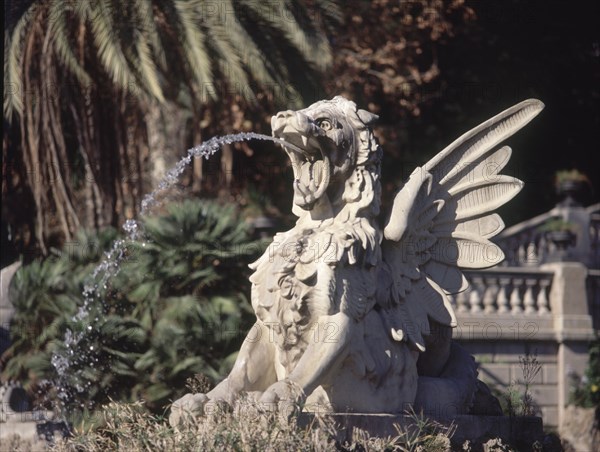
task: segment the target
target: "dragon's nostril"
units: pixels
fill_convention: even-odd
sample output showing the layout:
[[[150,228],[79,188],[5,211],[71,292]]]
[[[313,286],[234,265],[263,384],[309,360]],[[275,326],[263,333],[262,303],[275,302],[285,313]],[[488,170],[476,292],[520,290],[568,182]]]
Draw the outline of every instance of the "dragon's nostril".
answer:
[[[294,115],[294,111],[290,110],[286,110],[288,111],[284,111],[277,113],[276,117],[279,119],[286,119]]]

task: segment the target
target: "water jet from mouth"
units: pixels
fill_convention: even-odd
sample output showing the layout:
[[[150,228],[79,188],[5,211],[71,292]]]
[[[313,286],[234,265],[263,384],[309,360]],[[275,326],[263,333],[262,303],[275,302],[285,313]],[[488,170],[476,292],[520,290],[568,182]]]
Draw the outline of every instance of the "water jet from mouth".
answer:
[[[71,374],[73,368],[88,364],[92,369],[99,359],[94,355],[99,351],[82,347],[83,339],[88,335],[94,333],[94,324],[99,324],[105,315],[106,306],[101,297],[109,288],[111,279],[119,273],[122,262],[128,258],[128,247],[132,242],[144,243],[145,237],[143,226],[138,219],[128,219],[122,227],[126,237],[114,241],[110,250],[106,252],[101,263],[97,265],[86,280],[82,292],[83,302],[72,319],[73,323],[80,326],[79,330],[67,328],[64,338],[64,348],[52,356],[51,363],[55,370],[57,376],[53,384],[57,389],[58,401],[58,410],[64,418],[71,408],[91,409],[95,407],[76,402],[79,397],[91,388],[91,381],[87,381],[80,375],[82,371],[76,371],[75,375]],[[298,152],[303,152],[297,146],[282,139],[252,132],[233,134],[214,137],[199,145],[190,148],[186,153],[173,167],[169,169],[153,191],[145,195],[141,203],[139,217],[148,216],[154,207],[160,204],[159,196],[175,185],[185,170],[191,163],[193,158],[203,158],[208,159],[224,145],[243,141],[258,140],[270,141]]]

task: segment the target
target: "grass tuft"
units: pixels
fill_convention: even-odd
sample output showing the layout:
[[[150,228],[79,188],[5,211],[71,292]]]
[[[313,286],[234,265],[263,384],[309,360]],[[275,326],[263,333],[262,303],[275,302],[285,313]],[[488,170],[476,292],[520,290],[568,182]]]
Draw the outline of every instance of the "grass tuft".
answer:
[[[78,426],[72,437],[58,441],[52,448],[52,452],[104,452],[108,450],[125,450],[129,452],[163,450],[194,451],[232,450],[241,451],[275,451],[284,450],[307,451],[393,451],[410,452],[417,451],[442,452],[450,450],[450,439],[454,428],[443,426],[414,413],[410,414],[413,422],[406,428],[397,426],[398,435],[381,438],[370,436],[367,432],[355,429],[351,443],[341,443],[337,438],[338,431],[331,417],[316,415],[309,425],[300,427],[295,416],[287,417],[261,410],[258,404],[248,400],[241,400],[234,410],[218,409],[201,418],[183,420],[179,427],[173,429],[168,423],[166,417],[152,414],[140,402],[127,404],[112,402],[99,411],[98,418]]]

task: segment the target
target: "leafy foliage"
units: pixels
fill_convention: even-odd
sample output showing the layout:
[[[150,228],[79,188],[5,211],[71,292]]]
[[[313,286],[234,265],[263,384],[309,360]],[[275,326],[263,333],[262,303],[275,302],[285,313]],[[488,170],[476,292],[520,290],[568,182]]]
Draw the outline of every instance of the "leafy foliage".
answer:
[[[395,128],[399,118],[409,115],[420,116],[422,106],[439,96],[438,91],[443,80],[438,54],[442,54],[449,39],[462,31],[466,25],[475,19],[474,9],[463,0],[414,0],[401,2],[379,0],[371,2],[354,2],[351,8],[344,9],[345,20],[337,35],[335,48],[334,69],[337,77],[329,79],[330,89],[339,94],[344,93],[360,104],[366,105],[374,112],[388,118],[394,118]]]
[[[600,338],[596,338],[590,345],[589,352],[589,361],[587,369],[584,376],[580,378],[574,374],[572,377],[572,388],[570,396],[571,402],[577,406],[588,408],[600,407]]]
[[[261,243],[251,240],[248,226],[236,219],[236,208],[203,201],[187,201],[180,204],[172,204],[163,215],[146,219],[144,225],[146,241],[129,245],[129,258],[121,265],[121,270],[106,287],[101,287],[84,312],[78,312],[84,302],[81,294],[86,278],[115,233],[110,230],[97,239],[100,245],[76,247],[79,252],[73,253],[64,249],[58,257],[24,266],[17,274],[11,290],[17,312],[10,330],[15,342],[3,358],[6,362],[3,378],[23,380],[30,391],[44,387],[46,380],[58,381],[60,389],[90,408],[109,400],[131,400],[144,399],[150,408],[158,410],[182,391],[187,378],[199,372],[218,380],[228,371],[243,338],[254,321],[254,316],[245,295],[248,291],[247,264],[256,258],[263,249]],[[95,243],[90,237],[81,237],[81,244]]]
[[[583,182],[589,184],[591,183],[587,175],[583,173],[576,169],[569,170],[560,170],[555,173],[555,186],[559,186],[562,183],[568,181],[579,182]]]
[[[77,311],[77,306],[81,304],[81,292],[85,279],[101,256],[102,250],[107,248],[116,236],[116,230],[108,229],[95,237],[82,232],[77,236],[77,240],[69,243],[61,252],[54,250],[53,255],[42,261],[35,261],[17,271],[11,283],[10,298],[16,310],[10,328],[12,345],[1,358],[3,370],[2,377],[6,379],[18,379],[27,389],[31,390],[44,379],[52,374],[51,358],[59,346],[59,342],[64,336],[68,321]]]
[[[506,388],[505,392],[498,393],[498,398],[502,407],[502,411],[509,416],[535,416],[538,410],[538,407],[532,395],[531,387],[537,375],[541,372],[542,366],[537,358],[537,350],[532,354],[528,353],[519,357],[519,363],[523,378],[519,381],[515,380]]]

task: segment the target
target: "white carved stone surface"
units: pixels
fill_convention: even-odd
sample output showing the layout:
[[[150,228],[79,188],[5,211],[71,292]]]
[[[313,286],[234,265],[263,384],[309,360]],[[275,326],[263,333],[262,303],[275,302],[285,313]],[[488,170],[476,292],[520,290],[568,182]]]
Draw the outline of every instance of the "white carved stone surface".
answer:
[[[207,394],[188,394],[174,403],[169,421],[176,426],[183,415],[202,415],[212,403],[233,403],[243,392],[274,409],[284,409],[301,404],[306,411],[325,410],[338,412],[399,413],[413,405],[435,416],[436,410],[445,415],[468,413],[490,398],[477,379],[477,367],[472,357],[451,339],[456,320],[453,308],[486,312],[521,309],[534,310],[533,283],[525,281],[525,302],[503,291],[496,302],[497,291],[462,298],[456,296],[469,286],[460,269],[479,269],[494,266],[504,259],[502,251],[489,240],[505,226],[494,210],[515,196],[524,185],[517,179],[499,174],[511,156],[511,148],[496,146],[532,120],[544,107],[539,100],[527,100],[512,107],[461,136],[422,167],[416,169],[401,188],[388,212],[380,212],[382,150],[369,127],[378,118],[340,96],[328,101],[320,101],[301,111],[282,111],[272,118],[273,135],[302,149],[302,153],[285,148],[294,170],[293,213],[299,217],[293,230],[277,234],[267,251],[252,267],[252,303],[258,320],[241,347],[236,363],[228,377]]]

